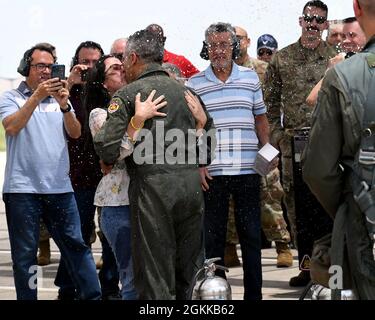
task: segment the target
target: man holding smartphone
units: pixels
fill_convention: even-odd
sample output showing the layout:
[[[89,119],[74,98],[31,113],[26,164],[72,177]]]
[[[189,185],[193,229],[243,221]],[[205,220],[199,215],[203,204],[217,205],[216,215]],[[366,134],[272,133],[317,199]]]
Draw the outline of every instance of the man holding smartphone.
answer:
[[[49,47],[38,45],[26,51],[18,69],[19,73],[26,77],[17,89],[6,92],[0,99],[0,115],[6,133],[7,159],[3,191],[13,263],[13,268],[17,297],[21,300],[37,300],[37,286],[34,280],[37,270],[37,252],[39,236],[39,221],[41,216],[61,252],[61,256],[67,261],[67,265],[80,294],[79,299],[100,299],[101,293],[91,252],[82,239],[78,210],[68,172],[69,160],[65,134],[76,140],[81,135],[81,127],[68,100],[69,94],[66,81],[55,78],[51,79],[51,68],[54,62],[53,53]]]
[[[82,135],[79,139],[72,139],[68,138],[68,146],[70,162],[70,175],[75,197],[80,215],[82,236],[86,245],[91,245],[91,236],[95,228],[94,218],[95,214],[94,197],[97,186],[102,176],[99,163],[99,159],[96,154],[93,147],[91,133],[88,131],[83,130]],[[83,92],[85,81],[85,75],[88,70],[92,68],[104,53],[102,47],[98,43],[91,41],[85,41],[78,46],[72,61],[71,71],[67,81],[69,85],[70,99],[78,120],[83,128],[88,117],[83,107]],[[105,258],[109,257],[105,262],[107,270],[101,270],[99,275],[104,300],[109,296],[117,297],[119,290],[118,286],[119,280],[117,271],[117,267],[113,253],[111,252],[104,254]],[[77,288],[72,278],[69,274],[64,259],[61,259],[55,281],[56,286],[60,288],[59,290],[58,299],[65,300],[77,299]],[[110,250],[109,246],[102,245]]]

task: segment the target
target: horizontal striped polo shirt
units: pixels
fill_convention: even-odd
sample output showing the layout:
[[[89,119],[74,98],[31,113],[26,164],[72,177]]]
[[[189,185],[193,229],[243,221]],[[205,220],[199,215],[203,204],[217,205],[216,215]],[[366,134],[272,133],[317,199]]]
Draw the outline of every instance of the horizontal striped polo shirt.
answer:
[[[258,151],[258,139],[255,130],[255,115],[266,114],[266,107],[264,103],[263,98],[260,81],[256,73],[250,69],[239,66],[233,62],[232,73],[225,83],[218,79],[213,72],[211,66],[198,74],[191,77],[186,85],[194,90],[201,98],[214,121],[217,132],[216,131],[217,144],[214,160],[208,168],[209,172],[213,176],[255,174],[253,169],[256,155]]]

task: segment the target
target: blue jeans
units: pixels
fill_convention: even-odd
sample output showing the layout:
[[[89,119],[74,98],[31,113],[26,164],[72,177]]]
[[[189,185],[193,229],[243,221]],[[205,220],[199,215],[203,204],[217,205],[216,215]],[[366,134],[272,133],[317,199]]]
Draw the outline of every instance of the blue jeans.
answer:
[[[74,195],[77,204],[80,221],[80,228],[82,235],[84,241],[87,246],[90,246],[90,238],[94,228],[95,224],[94,219],[95,211],[96,207],[93,205],[95,192],[95,188],[91,189],[75,190]],[[77,295],[75,286],[73,280],[69,274],[68,269],[67,263],[63,257],[61,257],[58,268],[55,280],[55,285],[60,287],[59,292],[59,299],[74,299]]]
[[[129,206],[118,206],[114,207],[103,207],[101,214],[101,228],[115,255],[118,267],[121,284],[122,284],[121,293],[123,300],[133,300],[137,299],[137,294],[134,285],[134,280],[133,265],[131,255],[131,236],[130,213]]]
[[[73,193],[57,194],[42,194],[4,193],[3,198],[5,205],[13,266],[14,277],[17,295],[17,299],[24,300],[37,300],[37,289],[35,285],[30,285],[31,278],[35,279],[35,275],[31,272],[37,265],[37,255],[39,236],[39,222],[42,217],[49,232],[60,250],[62,256],[66,262],[67,267],[74,284],[78,290],[79,299],[101,299],[101,290],[96,272],[95,265],[90,249],[86,246],[82,238],[79,214]]]
[[[260,177],[256,174],[249,175],[227,176],[214,176],[212,181],[209,182],[209,189],[205,194],[205,214],[204,218],[205,226],[205,240],[206,258],[220,257],[224,263],[224,254],[226,239],[228,215],[229,203],[229,195],[233,195],[235,206],[235,222],[241,248],[242,254],[244,277],[244,300],[259,300],[263,297],[261,293],[262,281],[261,250],[261,243],[260,200]],[[219,275],[225,277],[225,272],[218,272]]]

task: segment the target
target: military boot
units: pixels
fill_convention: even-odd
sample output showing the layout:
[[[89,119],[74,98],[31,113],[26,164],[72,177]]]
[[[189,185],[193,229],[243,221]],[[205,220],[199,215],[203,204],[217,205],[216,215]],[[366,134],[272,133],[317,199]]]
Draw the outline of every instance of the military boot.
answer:
[[[227,243],[226,246],[225,250],[224,263],[226,267],[236,267],[241,265],[238,257],[236,249],[236,245],[234,244]]]
[[[51,259],[50,244],[49,239],[45,240],[39,241],[39,252],[37,258],[37,262],[39,266],[43,266],[48,265],[51,263],[50,257]]]
[[[293,256],[289,247],[288,244],[283,242],[275,241],[277,254],[277,268],[284,268],[291,267],[293,264]]]

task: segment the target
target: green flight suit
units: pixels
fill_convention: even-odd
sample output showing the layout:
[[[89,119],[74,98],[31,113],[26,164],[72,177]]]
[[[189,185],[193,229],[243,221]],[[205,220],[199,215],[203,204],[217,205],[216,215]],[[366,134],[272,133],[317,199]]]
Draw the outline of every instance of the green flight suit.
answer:
[[[115,162],[119,155],[121,141],[129,122],[135,111],[135,95],[141,93],[141,100],[145,100],[154,88],[157,92],[156,96],[164,95],[168,104],[159,111],[167,113],[167,117],[155,117],[146,121],[140,133],[141,141],[137,141],[133,154],[125,160],[130,178],[129,197],[132,220],[132,253],[134,266],[135,286],[140,299],[188,299],[189,288],[197,270],[202,267],[204,257],[203,250],[203,224],[204,201],[200,181],[196,152],[197,142],[195,132],[195,121],[185,101],[184,92],[188,89],[171,78],[158,64],[150,64],[138,79],[119,90],[113,97],[109,107],[107,119],[101,130],[95,137],[94,141],[97,153],[104,162],[110,164]],[[213,128],[213,122],[206,110],[207,119],[206,130]],[[180,140],[168,137],[172,130],[178,131]],[[176,154],[176,161],[184,160],[175,164],[172,160]],[[187,159],[194,159],[193,163],[188,163]],[[207,162],[202,165],[210,163],[209,155]],[[188,138],[193,143],[187,144]],[[141,163],[142,158],[146,163]]]
[[[303,173],[304,179],[327,212],[334,218],[334,225],[332,237],[331,260],[332,265],[341,266],[343,270],[344,289],[353,289],[358,299],[375,299],[375,264],[373,252],[373,243],[368,234],[365,222],[365,216],[359,209],[353,198],[351,171],[351,165],[360,146],[364,104],[367,98],[371,76],[375,77],[375,35],[365,48],[363,53],[359,53],[336,66],[326,74],[318,98],[318,102],[313,115],[312,126],[308,145],[303,156]]]

